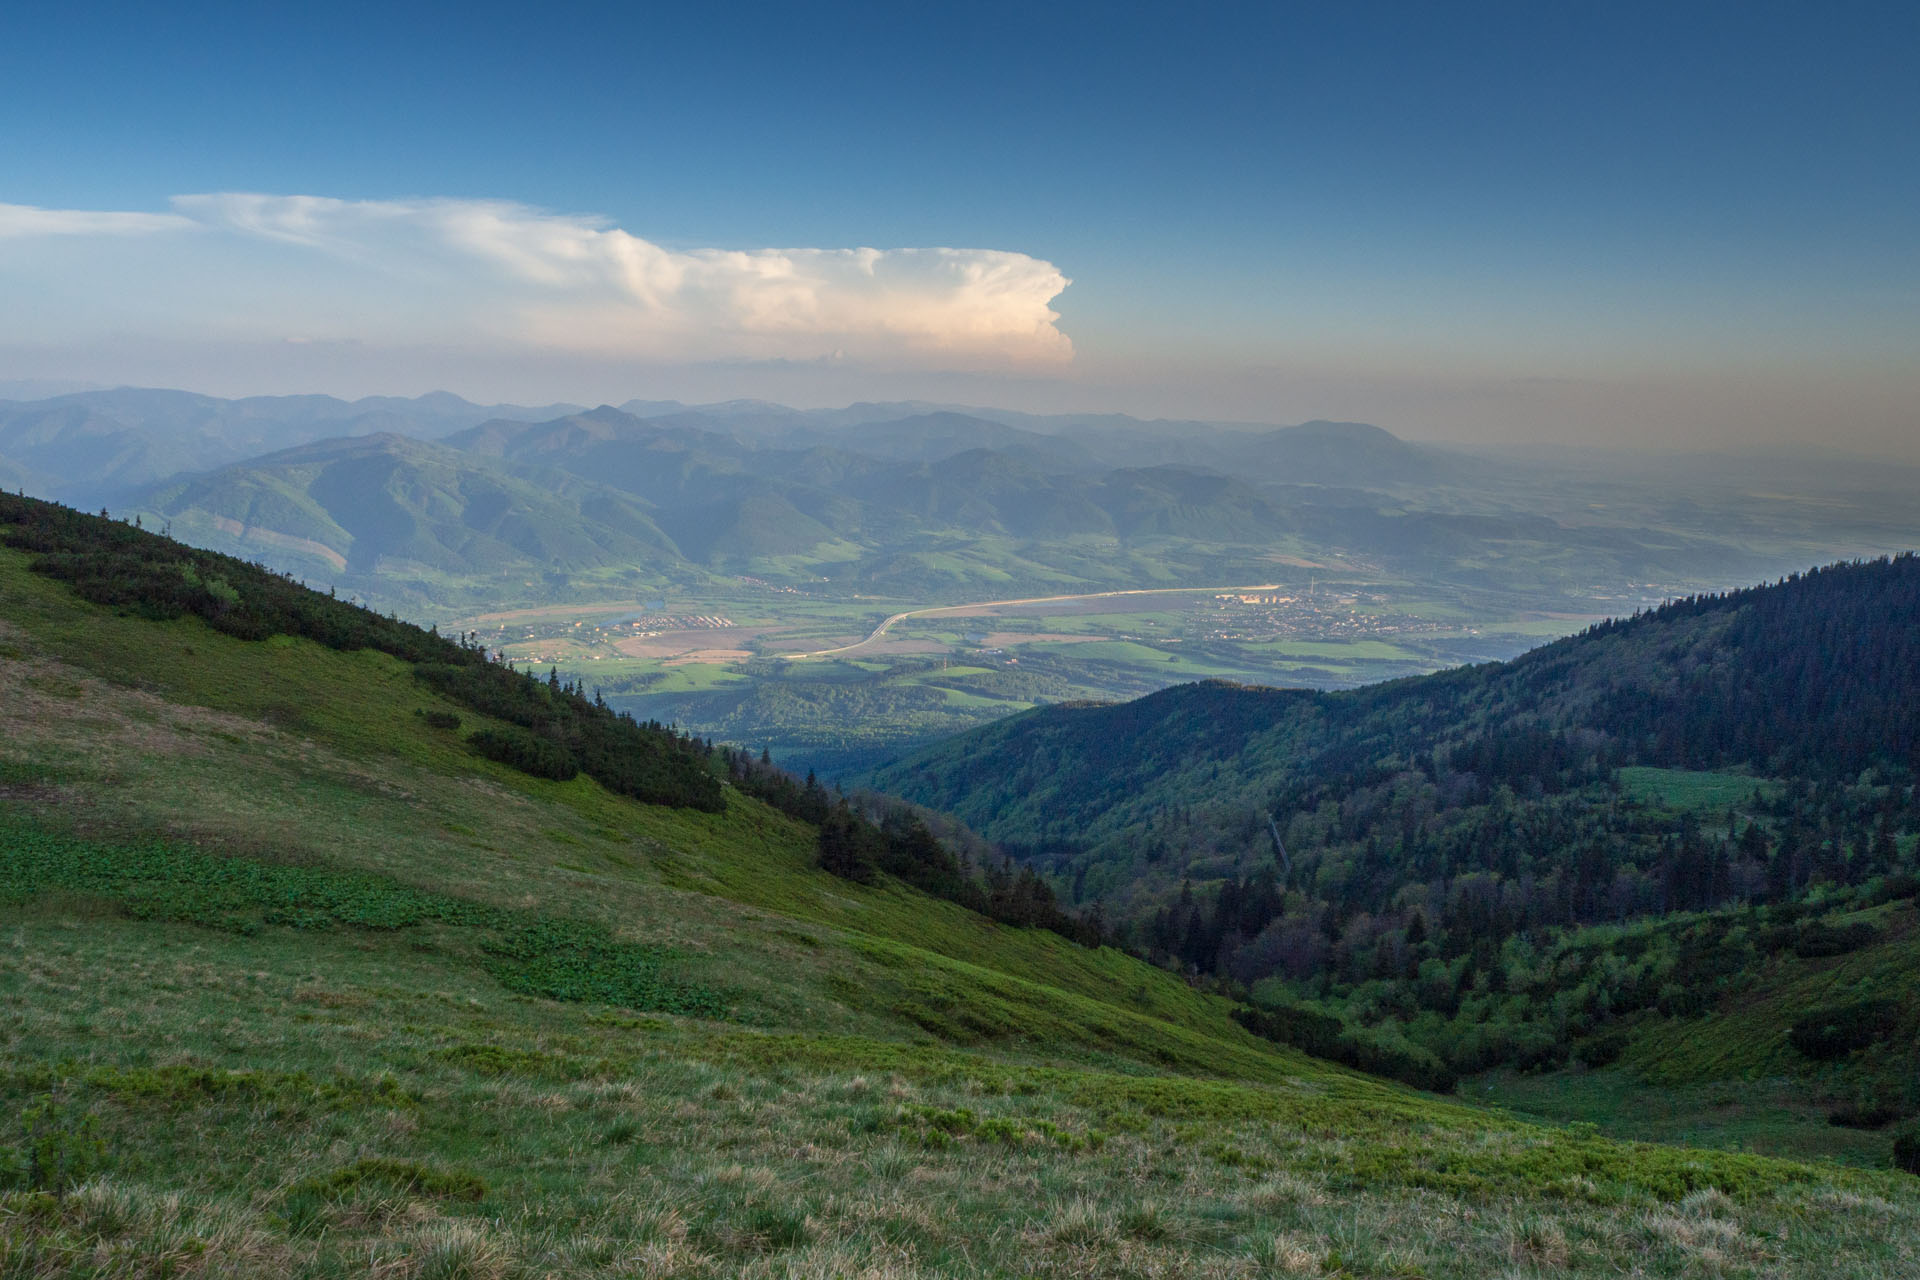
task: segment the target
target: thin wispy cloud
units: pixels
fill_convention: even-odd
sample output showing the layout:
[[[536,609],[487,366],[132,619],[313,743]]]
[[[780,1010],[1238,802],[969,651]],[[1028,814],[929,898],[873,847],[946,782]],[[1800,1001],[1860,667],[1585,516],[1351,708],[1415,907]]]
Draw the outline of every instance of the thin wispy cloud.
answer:
[[[638,360],[829,359],[952,369],[1061,365],[1074,351],[1050,304],[1070,283],[1055,265],[1019,252],[962,248],[855,248],[669,249],[597,218],[549,213],[506,201],[445,199],[352,201],[323,197],[219,193],[176,197],[167,213],[63,210],[0,204],[0,273],[30,277],[36,291],[85,293],[96,300],[79,323],[107,333],[140,328],[142,294],[165,293],[172,337],[201,325],[224,336],[243,329],[301,339],[378,339],[466,344],[503,343]],[[94,241],[87,255],[37,256],[34,241]],[[113,293],[96,291],[102,277],[114,280]]]
[[[190,229],[195,225],[191,219],[177,214],[103,211],[60,210],[0,203],[0,241],[43,237],[140,235]]]

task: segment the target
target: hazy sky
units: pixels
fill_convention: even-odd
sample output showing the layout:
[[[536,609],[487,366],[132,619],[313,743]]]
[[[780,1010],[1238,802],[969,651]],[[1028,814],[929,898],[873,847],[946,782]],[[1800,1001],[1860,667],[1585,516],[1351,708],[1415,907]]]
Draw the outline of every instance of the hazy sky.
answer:
[[[481,400],[768,397],[808,405],[902,396],[1172,416],[1370,419],[1414,437],[1704,445],[1795,443],[1920,453],[1920,18],[1914,5],[1746,3],[873,5],[37,6],[0,43],[0,379],[61,378],[236,392],[414,393],[443,386]]]

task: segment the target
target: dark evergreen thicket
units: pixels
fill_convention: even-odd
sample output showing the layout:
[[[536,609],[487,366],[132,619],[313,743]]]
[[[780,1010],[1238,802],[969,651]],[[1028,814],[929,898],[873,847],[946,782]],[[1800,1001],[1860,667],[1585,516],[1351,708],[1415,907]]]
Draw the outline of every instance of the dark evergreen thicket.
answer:
[[[559,781],[568,781],[578,774],[579,766],[571,755],[562,747],[548,739],[515,729],[498,730],[482,729],[468,737],[468,744],[480,755],[532,775]]]
[[[1281,1003],[1261,1008],[1241,1006],[1231,1016],[1250,1031],[1265,1038],[1301,1049],[1306,1053],[1437,1092],[1453,1092],[1458,1076],[1432,1053],[1418,1048],[1388,1044],[1349,1029],[1340,1017],[1301,1006]]]
[[[1050,885],[1030,867],[1019,866],[996,852],[987,852],[977,870],[971,859],[947,846],[913,807],[887,797],[865,794],[856,801],[832,797],[811,772],[803,782],[762,757],[724,747],[718,750],[731,782],[744,792],[819,828],[817,864],[831,873],[856,882],[871,883],[882,871],[928,893],[1014,926],[1044,928],[1086,946],[1097,947],[1111,941],[1097,909],[1074,915],[1061,908]]]
[[[610,790],[653,803],[715,811],[725,807],[720,782],[708,765],[706,747],[656,724],[637,722],[551,677],[545,683],[490,660],[482,649],[310,590],[290,578],[229,556],[198,550],[139,528],[22,496],[0,494],[0,521],[7,545],[33,553],[32,569],[65,582],[86,599],[160,620],[194,614],[225,634],[252,641],[283,634],[307,638],[336,650],[373,649],[414,664],[421,678],[453,701],[520,727],[524,732],[483,731],[469,740],[478,752],[537,776],[565,779],[583,771]]]

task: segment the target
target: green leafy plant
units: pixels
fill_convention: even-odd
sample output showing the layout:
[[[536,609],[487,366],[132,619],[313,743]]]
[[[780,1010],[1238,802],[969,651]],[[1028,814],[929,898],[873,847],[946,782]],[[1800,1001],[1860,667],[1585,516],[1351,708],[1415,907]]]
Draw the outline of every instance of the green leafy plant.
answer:
[[[98,1132],[97,1117],[56,1092],[35,1097],[22,1108],[15,1128],[19,1145],[0,1151],[0,1178],[9,1186],[61,1195],[101,1170],[106,1165],[106,1148]]]

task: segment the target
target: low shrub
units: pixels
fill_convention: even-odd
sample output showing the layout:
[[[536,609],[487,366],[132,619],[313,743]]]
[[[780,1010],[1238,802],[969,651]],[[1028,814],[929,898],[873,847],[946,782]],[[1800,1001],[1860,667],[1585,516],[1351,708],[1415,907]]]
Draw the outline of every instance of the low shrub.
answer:
[[[1806,1057],[1821,1061],[1836,1060],[1885,1038],[1892,1032],[1897,1008],[1891,1000],[1870,999],[1814,1010],[1794,1023],[1789,1034],[1789,1041],[1795,1049]]]
[[[350,928],[391,932],[432,922],[480,931],[481,962],[507,988],[553,1000],[600,1002],[640,1010],[718,1017],[728,1008],[721,994],[679,980],[665,973],[668,951],[616,940],[603,925],[503,909],[412,888],[382,876],[220,857],[192,847],[166,844],[110,845],[53,833],[0,817],[0,884],[22,896],[53,888],[109,896],[131,918],[186,923],[250,935],[267,923],[305,929]]]
[[[1870,1130],[1879,1129],[1899,1118],[1902,1113],[1899,1108],[1883,1103],[1849,1103],[1835,1108],[1828,1116],[1828,1124],[1834,1126]]]
[[[18,1145],[0,1148],[0,1187],[48,1192],[58,1196],[102,1169],[106,1163],[106,1151],[95,1116],[61,1095],[49,1093],[34,1099],[21,1109],[15,1127]]]
[[[1449,1093],[1457,1086],[1457,1072],[1425,1049],[1403,1043],[1391,1043],[1347,1028],[1338,1017],[1291,1004],[1263,1007],[1240,1006],[1233,1010],[1231,1016],[1255,1035],[1300,1049],[1307,1053],[1434,1092]]]
[[[717,993],[672,979],[662,971],[666,953],[657,948],[615,941],[603,927],[576,921],[544,920],[505,932],[484,944],[488,967],[498,981],[510,989],[555,1000],[595,1002],[665,1012],[715,1017],[725,1014],[725,1000]]]
[[[382,1157],[362,1159],[326,1174],[313,1176],[295,1183],[288,1191],[289,1198],[311,1195],[327,1198],[341,1198],[367,1185],[418,1197],[477,1201],[486,1195],[487,1185],[479,1176],[460,1170],[439,1170],[419,1163]]]
[[[946,1109],[918,1104],[908,1104],[901,1107],[892,1120],[893,1128],[917,1134],[924,1145],[941,1148],[963,1138],[1015,1147],[1051,1144],[1067,1152],[1096,1151],[1105,1145],[1106,1135],[1097,1131],[1081,1134],[1066,1129],[1043,1117],[981,1117],[969,1108]]]
[[[1840,927],[1817,922],[1803,927],[1793,941],[1792,948],[1795,955],[1802,958],[1825,958],[1849,953],[1873,942],[1879,936],[1877,928],[1863,922],[1854,922]]]
[[[300,637],[339,651],[373,649],[414,665],[419,676],[449,700],[538,733],[569,752],[580,768],[614,791],[654,803],[720,812],[725,804],[721,783],[709,766],[707,746],[652,722],[642,724],[587,696],[577,684],[562,685],[553,672],[545,683],[493,661],[472,638],[453,639],[318,593],[253,563],[191,547],[133,526],[20,495],[0,493],[0,541],[32,554],[31,570],[65,583],[81,598],[160,621],[193,614],[224,634],[254,643],[278,636]]]
[[[1895,1135],[1892,1150],[1892,1160],[1895,1167],[1911,1174],[1920,1175],[1920,1123],[1907,1125]]]
[[[518,1049],[494,1044],[468,1043],[435,1050],[433,1057],[489,1076],[537,1076],[566,1074],[566,1059],[557,1055],[540,1051]]]

